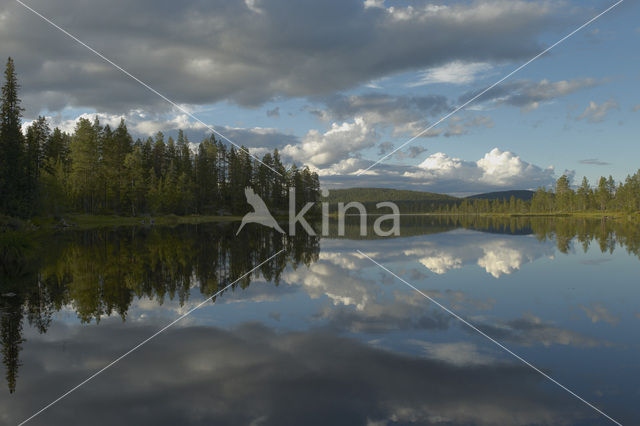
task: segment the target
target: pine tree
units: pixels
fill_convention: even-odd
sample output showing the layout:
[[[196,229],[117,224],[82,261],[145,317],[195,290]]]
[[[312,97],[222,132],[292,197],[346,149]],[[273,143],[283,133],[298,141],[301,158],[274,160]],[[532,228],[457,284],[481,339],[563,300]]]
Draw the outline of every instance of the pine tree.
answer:
[[[97,209],[101,186],[100,182],[99,163],[99,145],[98,140],[99,136],[97,127],[85,118],[81,118],[77,123],[70,147],[71,151],[70,156],[72,164],[71,169],[70,181],[74,195],[77,201],[77,206],[84,212],[95,213]]]
[[[44,160],[44,149],[50,137],[50,129],[45,117],[40,116],[37,120],[32,123],[28,128],[26,134],[25,170],[26,180],[26,196],[30,214],[34,214],[38,204],[40,175]]]
[[[4,74],[5,82],[2,88],[2,95],[0,107],[0,211],[10,215],[26,215],[27,209],[24,190],[26,185],[26,180],[24,164],[24,143],[21,128],[21,117],[23,109],[21,108],[18,93],[20,87],[18,83],[13,60],[9,57]]]

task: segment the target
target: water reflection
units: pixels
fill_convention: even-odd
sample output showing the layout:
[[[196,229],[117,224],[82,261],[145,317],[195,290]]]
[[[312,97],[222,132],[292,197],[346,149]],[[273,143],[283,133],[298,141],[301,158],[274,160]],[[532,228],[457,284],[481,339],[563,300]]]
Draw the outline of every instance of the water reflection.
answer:
[[[400,423],[429,424],[564,424],[591,418],[591,414],[578,405],[545,392],[540,377],[525,367],[504,363],[479,364],[462,362],[455,364],[427,358],[418,358],[396,353],[321,331],[276,333],[262,325],[251,323],[228,330],[211,327],[191,327],[169,332],[90,385],[89,389],[73,394],[73,399],[52,408],[43,424],[77,424],[110,425],[116,423],[137,424],[258,424],[262,425],[307,424],[351,425]],[[60,390],[80,381],[108,359],[104,354],[127,351],[126,342],[141,340],[156,330],[151,327],[125,327],[111,321],[103,327],[110,339],[95,339],[95,335],[86,329],[81,329],[70,338],[54,342],[38,340],[25,353],[26,363],[31,367],[22,376],[26,386],[34,390],[29,397],[37,401],[45,401]],[[33,407],[23,399],[1,406],[3,411],[28,415]],[[41,375],[55,375],[57,380],[48,387],[37,386]],[[72,357],[72,353],[84,353],[82,363]],[[66,345],[66,352],[61,354],[60,345]]]
[[[236,238],[231,226],[203,225],[172,228],[109,230],[66,233],[53,238],[37,241],[37,245],[20,264],[11,270],[3,269],[0,292],[0,323],[3,359],[9,391],[15,391],[20,349],[23,342],[22,331],[24,319],[41,333],[46,333],[55,312],[71,308],[82,322],[98,321],[115,313],[124,321],[134,300],[146,298],[162,305],[165,299],[178,299],[180,306],[184,305],[194,287],[206,296],[212,295],[283,248],[285,253],[260,267],[256,274],[277,285],[287,264],[309,264],[318,258],[319,244],[317,238],[301,233],[294,237],[287,237],[255,227]],[[246,276],[226,291],[233,291],[249,287],[252,277]]]
[[[639,228],[622,222],[517,218],[505,220],[426,217],[402,217],[402,237],[375,240],[371,235],[363,239],[356,228],[347,226],[347,237],[318,240],[300,232],[294,239],[254,226],[235,237],[236,225],[183,226],[171,229],[130,229],[64,233],[40,239],[21,261],[1,269],[0,300],[2,354],[8,390],[16,394],[0,397],[1,422],[16,423],[58,395],[282,248],[287,252],[215,299],[215,305],[196,313],[178,330],[172,330],[91,385],[90,392],[73,395],[73,401],[47,413],[45,424],[112,423],[118,418],[137,423],[374,424],[402,423],[433,424],[601,424],[601,418],[562,391],[551,389],[538,375],[513,361],[418,295],[397,284],[354,250],[361,250],[472,321],[490,335],[510,345],[601,406],[611,408],[622,419],[635,421],[630,402],[640,390],[631,378],[640,373],[637,363],[637,289],[632,283],[637,276],[640,234]],[[602,286],[612,267],[617,270],[616,281]],[[100,407],[120,407],[113,412]]]

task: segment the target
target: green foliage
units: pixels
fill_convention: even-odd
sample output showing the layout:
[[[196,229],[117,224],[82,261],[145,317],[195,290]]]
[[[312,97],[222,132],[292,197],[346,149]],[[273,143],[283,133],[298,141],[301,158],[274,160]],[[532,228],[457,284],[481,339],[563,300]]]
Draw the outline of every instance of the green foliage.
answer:
[[[278,283],[281,275],[288,265],[309,264],[317,260],[319,249],[318,238],[302,233],[295,237],[283,235],[265,227],[248,227],[239,236],[235,235],[236,226],[221,227],[217,224],[145,228],[140,227],[117,230],[71,231],[55,238],[44,235],[39,236],[38,244],[30,242],[24,233],[8,232],[0,234],[0,349],[9,392],[15,391],[20,365],[19,357],[23,341],[23,325],[27,323],[42,333],[46,332],[56,311],[71,306],[82,322],[98,322],[105,316],[117,314],[124,320],[134,300],[148,298],[162,304],[165,299],[178,300],[181,306],[201,294],[206,298],[221,290],[279,250],[285,253],[261,265],[258,271],[265,279]],[[250,285],[254,274],[249,274],[217,296],[213,300]]]
[[[247,208],[244,193],[245,187],[252,187],[275,212],[288,209],[288,189],[296,184],[296,202],[300,204],[317,200],[319,195],[319,177],[307,168],[285,167],[281,162],[277,150],[264,156],[265,166],[251,156],[246,149],[230,148],[212,136],[204,139],[194,154],[185,133],[179,131],[177,141],[159,131],[153,139],[133,141],[123,119],[115,130],[100,124],[97,118],[92,122],[85,118],[78,120],[73,134],[66,134],[57,128],[51,131],[45,117],[40,117],[29,126],[24,137],[20,128],[22,110],[17,93],[19,88],[13,63],[9,58],[6,69],[2,97],[0,129],[0,213],[12,216],[52,215],[57,217],[64,213],[111,214],[137,216],[147,214],[243,214]]]
[[[10,57],[7,62],[4,75],[5,81],[1,89],[0,112],[0,212],[16,216],[26,216],[30,208],[28,204],[28,197],[25,191],[27,183],[27,179],[25,167],[25,153],[24,140],[21,130],[21,118],[22,110],[18,96],[19,87],[13,61]]]
[[[631,213],[640,212],[640,169],[632,176],[627,176],[625,182],[616,186],[615,182],[611,176],[609,178],[601,177],[597,188],[593,189],[585,177],[575,191],[570,185],[569,179],[563,175],[557,181],[555,191],[543,188],[539,188],[534,194],[530,202],[519,200],[476,200],[459,203],[451,212],[464,214],[475,213],[545,214],[567,214],[579,212],[585,213],[594,212],[620,212]]]

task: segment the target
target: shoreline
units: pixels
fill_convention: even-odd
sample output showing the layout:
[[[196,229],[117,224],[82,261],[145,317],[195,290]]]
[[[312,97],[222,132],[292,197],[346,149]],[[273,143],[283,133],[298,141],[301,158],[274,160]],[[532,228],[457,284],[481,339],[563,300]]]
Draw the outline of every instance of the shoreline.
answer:
[[[136,217],[128,216],[75,214],[64,215],[60,220],[52,217],[36,217],[28,220],[12,219],[20,222],[27,226],[32,225],[32,230],[92,229],[110,227],[151,226],[175,226],[185,224],[197,224],[221,222],[234,222],[242,220],[242,216],[228,215],[188,215],[184,216],[174,215],[142,216]],[[430,216],[453,217],[478,217],[513,218],[571,218],[624,220],[640,222],[640,213],[612,212],[584,212],[526,213],[439,213],[433,212],[419,213],[401,213],[402,216]],[[338,215],[332,214],[330,216],[334,218]],[[374,213],[368,216],[376,216]]]

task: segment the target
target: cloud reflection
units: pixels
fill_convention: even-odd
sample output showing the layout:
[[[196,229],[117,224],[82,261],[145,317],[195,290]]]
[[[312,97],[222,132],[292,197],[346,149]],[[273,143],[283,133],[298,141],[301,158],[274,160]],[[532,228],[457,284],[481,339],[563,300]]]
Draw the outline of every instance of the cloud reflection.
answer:
[[[442,362],[442,354],[456,347],[423,346],[436,357],[413,357],[381,349],[329,333],[319,331],[276,333],[262,325],[251,323],[229,330],[202,326],[171,330],[41,415],[38,421],[49,425],[72,424],[112,425],[126,420],[128,424],[254,424],[271,425],[294,424],[479,424],[571,424],[594,414],[568,396],[543,390],[540,376],[526,367],[515,364],[495,363]],[[129,342],[139,340],[156,330],[152,327],[126,327],[116,321],[106,321],[98,332],[90,327],[74,326],[55,340],[32,339],[24,351],[24,362],[31,367],[23,371],[20,387],[25,391],[0,399],[3,422],[15,424],[108,361],[111,354],[127,350]]]

